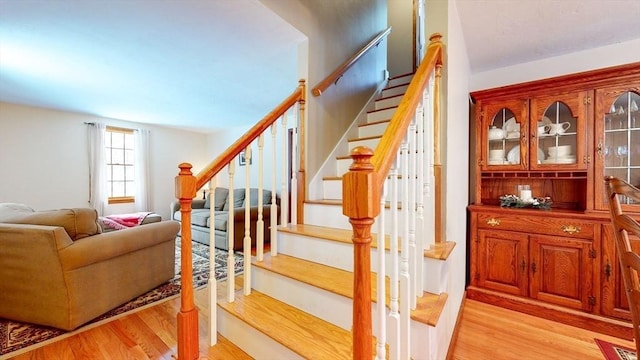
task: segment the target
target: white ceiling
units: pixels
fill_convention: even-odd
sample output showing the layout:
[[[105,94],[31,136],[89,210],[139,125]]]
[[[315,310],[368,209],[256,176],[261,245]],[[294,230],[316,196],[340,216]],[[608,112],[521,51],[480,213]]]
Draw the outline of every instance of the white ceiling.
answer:
[[[473,73],[565,54],[592,48],[619,43],[640,38],[640,0],[456,0],[460,20]]]
[[[257,0],[172,0],[165,1],[132,0],[0,0],[0,101],[38,106],[125,120],[209,131],[231,126],[244,126],[255,123],[293,91],[297,83],[297,46],[305,36],[271,12]],[[640,0],[456,0],[473,73],[640,38]]]
[[[110,118],[204,130],[254,124],[296,89],[298,79],[297,66],[297,44],[306,37],[267,9],[258,0],[192,0],[170,1],[128,0],[0,0],[0,100],[10,102],[91,114]]]

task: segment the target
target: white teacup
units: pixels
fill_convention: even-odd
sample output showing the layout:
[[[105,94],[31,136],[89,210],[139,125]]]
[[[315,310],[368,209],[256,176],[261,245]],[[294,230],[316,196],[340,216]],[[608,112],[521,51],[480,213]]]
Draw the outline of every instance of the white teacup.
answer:
[[[569,128],[571,124],[568,122],[563,122],[561,123],[553,124],[549,124],[544,127],[549,134],[553,135],[558,134],[562,134]]]
[[[558,146],[552,146],[548,148],[549,156],[552,158],[563,158],[567,157],[571,155],[572,149],[571,145],[562,145]]]
[[[538,126],[537,131],[538,135],[542,135],[547,133],[548,131],[548,125],[544,126]]]
[[[504,160],[505,158],[505,150],[503,149],[492,149],[494,150],[489,150],[489,159],[492,160]]]

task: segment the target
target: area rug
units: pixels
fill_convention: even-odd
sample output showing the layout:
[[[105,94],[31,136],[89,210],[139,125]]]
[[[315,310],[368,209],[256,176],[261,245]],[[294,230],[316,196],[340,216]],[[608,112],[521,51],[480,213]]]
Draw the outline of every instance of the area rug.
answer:
[[[86,325],[71,332],[53,328],[8,320],[0,319],[0,359],[5,359],[34,349],[64,338],[95,327],[118,318],[125,316],[134,311],[139,311],[143,309],[177,297],[180,293],[180,281],[181,277],[180,262],[180,240],[179,236],[176,240],[176,256],[175,277],[168,282],[116,308],[93,320]],[[192,242],[193,281],[195,289],[204,287],[209,279],[209,247],[200,243]],[[217,280],[226,279],[228,251],[216,249],[215,254],[215,276]],[[243,257],[242,253],[235,253],[235,274],[243,273]]]
[[[635,349],[631,349],[626,347],[610,343],[606,341],[598,339],[594,339],[604,356],[605,360],[638,360]]]

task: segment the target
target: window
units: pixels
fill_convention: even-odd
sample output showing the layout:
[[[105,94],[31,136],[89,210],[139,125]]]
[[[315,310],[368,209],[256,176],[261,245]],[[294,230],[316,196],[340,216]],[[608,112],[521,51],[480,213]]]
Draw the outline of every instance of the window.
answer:
[[[135,202],[134,161],[134,130],[107,126],[106,132],[105,144],[106,150],[106,172],[108,204],[127,203],[131,203]]]

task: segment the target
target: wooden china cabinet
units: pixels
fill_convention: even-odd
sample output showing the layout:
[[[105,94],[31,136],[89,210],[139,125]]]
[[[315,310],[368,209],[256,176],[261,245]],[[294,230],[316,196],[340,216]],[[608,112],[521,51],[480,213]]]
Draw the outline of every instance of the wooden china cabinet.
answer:
[[[631,338],[630,317],[615,250],[603,180],[605,175],[613,175],[640,186],[640,62],[620,66],[480,91],[471,94],[476,104],[474,135],[476,140],[470,210],[470,284],[467,290],[468,297],[612,335]],[[640,204],[633,204],[630,199],[621,199],[627,211],[637,212],[640,220]],[[509,194],[518,196],[509,207],[500,198]],[[551,199],[551,209],[546,209],[533,199]]]

